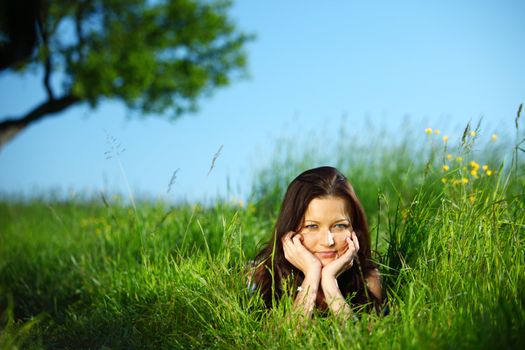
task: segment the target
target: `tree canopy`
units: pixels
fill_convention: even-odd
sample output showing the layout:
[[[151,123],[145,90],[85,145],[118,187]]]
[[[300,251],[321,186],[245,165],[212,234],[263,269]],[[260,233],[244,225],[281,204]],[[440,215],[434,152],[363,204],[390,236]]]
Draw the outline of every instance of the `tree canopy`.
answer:
[[[85,102],[94,108],[102,99],[115,99],[124,102],[130,109],[145,113],[163,114],[175,118],[184,113],[196,110],[199,97],[210,93],[218,87],[228,85],[233,78],[245,73],[246,57],[244,46],[252,37],[238,30],[228,14],[232,1],[216,0],[54,0],[0,0],[0,70],[10,70],[19,73],[28,68],[41,67],[33,71],[42,74],[42,83],[48,98],[23,116],[5,118],[0,124],[0,147],[31,123],[52,114],[60,112],[75,104]]]

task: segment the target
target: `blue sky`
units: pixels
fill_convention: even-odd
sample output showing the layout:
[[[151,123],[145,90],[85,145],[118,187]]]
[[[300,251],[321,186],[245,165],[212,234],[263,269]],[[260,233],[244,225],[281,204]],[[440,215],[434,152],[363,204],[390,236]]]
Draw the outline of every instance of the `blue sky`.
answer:
[[[0,194],[30,194],[111,191],[125,192],[127,180],[136,196],[181,200],[209,199],[218,194],[241,197],[246,195],[253,178],[253,169],[264,166],[270,157],[279,137],[291,139],[315,130],[324,130],[313,141],[321,146],[331,143],[344,114],[347,128],[355,134],[366,134],[365,120],[394,131],[402,129],[405,116],[409,116],[414,124],[438,127],[452,133],[468,122],[483,117],[486,132],[510,133],[518,105],[525,101],[525,23],[525,2],[516,0],[416,1],[236,1],[231,13],[242,30],[256,34],[258,38],[247,46],[250,78],[235,83],[200,102],[201,109],[197,114],[185,116],[173,123],[159,117],[131,116],[120,103],[108,101],[91,111],[87,106],[77,106],[58,116],[49,118],[30,127],[0,151]],[[3,72],[0,76],[0,117],[21,115],[45,98],[39,76],[27,75],[23,78]],[[106,160],[104,153],[110,149],[107,141],[108,135],[116,139],[126,149],[119,157],[126,180],[115,159]],[[207,176],[212,158],[222,144],[221,153],[211,174]],[[180,169],[171,191],[166,194],[170,179],[175,169]]]

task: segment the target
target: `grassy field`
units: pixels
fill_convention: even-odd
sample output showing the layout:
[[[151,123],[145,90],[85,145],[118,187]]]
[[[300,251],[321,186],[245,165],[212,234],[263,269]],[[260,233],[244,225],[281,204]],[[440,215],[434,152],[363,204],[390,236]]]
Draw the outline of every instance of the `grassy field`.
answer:
[[[343,133],[334,148],[321,151],[313,145],[281,142],[272,162],[259,170],[249,198],[243,201],[220,200],[212,204],[195,203],[174,205],[159,202],[137,202],[136,209],[117,197],[64,201],[3,199],[0,204],[0,348],[84,348],[107,349],[150,348],[356,348],[420,349],[463,348],[525,349],[525,179],[524,152],[515,146],[523,137],[523,132],[516,132],[516,140],[506,141],[469,126],[459,140],[446,140],[435,130],[417,131],[422,137],[409,133],[395,142],[379,132],[374,139],[361,142]],[[369,217],[375,258],[380,263],[390,314],[383,317],[365,314],[358,320],[343,322],[335,316],[319,317],[301,328],[289,314],[290,299],[271,312],[264,312],[260,298],[247,289],[246,266],[262,243],[268,239],[287,183],[304,169],[329,163],[343,171],[354,185]]]

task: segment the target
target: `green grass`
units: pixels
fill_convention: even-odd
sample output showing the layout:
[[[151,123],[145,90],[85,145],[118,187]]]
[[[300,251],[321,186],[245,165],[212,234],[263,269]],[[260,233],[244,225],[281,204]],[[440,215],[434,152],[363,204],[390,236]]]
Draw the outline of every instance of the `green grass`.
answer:
[[[321,348],[477,348],[525,348],[525,196],[525,169],[521,150],[481,143],[491,135],[467,136],[453,147],[446,148],[439,135],[427,136],[422,140],[408,133],[395,142],[378,133],[374,141],[360,142],[342,132],[335,146],[322,152],[312,143],[282,142],[271,163],[259,169],[249,199],[242,205],[225,200],[210,204],[182,204],[173,206],[160,202],[136,202],[136,209],[115,198],[75,201],[3,200],[0,204],[0,348]],[[390,314],[385,317],[365,314],[357,321],[342,322],[335,316],[316,318],[302,329],[289,314],[290,299],[271,312],[262,310],[262,301],[248,292],[246,267],[264,241],[268,239],[287,183],[302,170],[324,164],[334,164],[349,177],[367,210],[376,257],[381,266]],[[480,168],[476,178],[471,175],[471,160],[487,165],[495,172],[490,176]],[[443,171],[442,164],[449,164],[449,171]]]

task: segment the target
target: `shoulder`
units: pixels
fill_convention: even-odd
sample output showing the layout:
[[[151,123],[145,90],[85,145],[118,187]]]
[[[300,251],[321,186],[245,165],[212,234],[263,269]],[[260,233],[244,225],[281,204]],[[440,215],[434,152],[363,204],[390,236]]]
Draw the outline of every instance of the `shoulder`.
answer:
[[[382,294],[381,277],[378,269],[374,267],[370,272],[366,278],[366,281],[368,290],[372,293],[377,300],[382,300]]]
[[[245,271],[244,275],[247,287],[251,295],[257,288],[257,282],[256,284],[257,277],[257,273],[259,269],[259,267],[254,260],[250,260],[246,266],[245,267]]]

